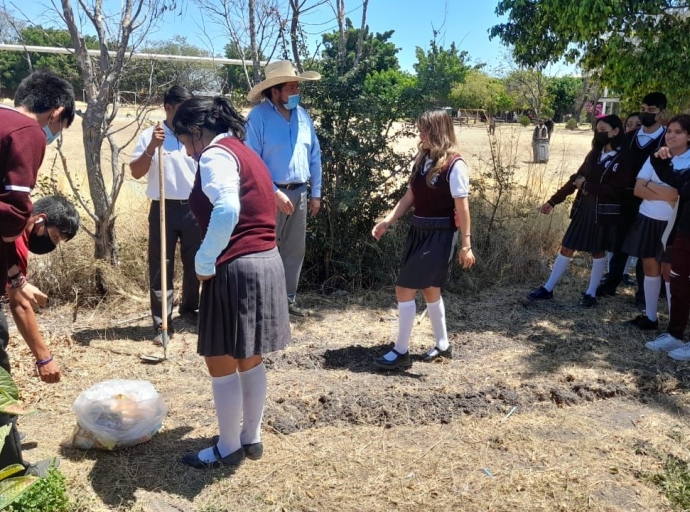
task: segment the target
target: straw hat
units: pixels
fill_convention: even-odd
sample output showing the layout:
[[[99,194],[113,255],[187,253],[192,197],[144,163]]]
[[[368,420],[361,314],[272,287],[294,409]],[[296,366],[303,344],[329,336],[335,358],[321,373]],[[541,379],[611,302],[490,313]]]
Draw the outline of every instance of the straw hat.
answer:
[[[263,91],[271,87],[279,84],[291,82],[310,81],[320,80],[321,76],[318,72],[308,71],[298,74],[290,60],[283,60],[269,63],[265,68],[265,80],[254,86],[250,91],[247,97],[249,101],[255,101],[259,100]]]

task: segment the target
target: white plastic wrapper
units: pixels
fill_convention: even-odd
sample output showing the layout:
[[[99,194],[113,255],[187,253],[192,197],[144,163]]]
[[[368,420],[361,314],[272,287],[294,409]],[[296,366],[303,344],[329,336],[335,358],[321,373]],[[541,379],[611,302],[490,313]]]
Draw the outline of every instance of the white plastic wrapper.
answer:
[[[147,441],[158,432],[167,413],[167,408],[162,398],[149,381],[124,380],[108,380],[99,383],[80,394],[75,401],[72,408],[77,417],[78,424],[68,445],[87,450],[92,448],[110,450],[136,445]]]

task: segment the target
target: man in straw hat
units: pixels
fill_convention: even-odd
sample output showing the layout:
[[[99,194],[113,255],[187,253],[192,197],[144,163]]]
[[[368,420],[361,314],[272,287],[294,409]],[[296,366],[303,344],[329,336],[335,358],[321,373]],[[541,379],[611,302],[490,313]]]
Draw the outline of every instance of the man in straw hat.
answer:
[[[303,317],[307,312],[297,307],[295,303],[296,292],[305,252],[307,211],[307,184],[311,186],[311,198],[308,203],[309,212],[312,216],[317,214],[320,208],[322,174],[320,145],[311,119],[304,108],[299,105],[299,82],[319,80],[321,76],[316,72],[297,73],[291,62],[285,60],[268,64],[265,69],[265,80],[254,86],[248,94],[248,99],[253,102],[262,101],[252,109],[248,117],[247,132],[247,144],[259,154],[271,173],[277,204],[276,235],[285,271],[289,308],[290,314]]]

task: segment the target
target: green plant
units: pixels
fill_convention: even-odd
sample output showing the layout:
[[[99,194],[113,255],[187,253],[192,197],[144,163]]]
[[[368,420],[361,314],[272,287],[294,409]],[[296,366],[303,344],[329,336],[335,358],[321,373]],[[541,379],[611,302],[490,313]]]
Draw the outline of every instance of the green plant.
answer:
[[[48,470],[47,474],[44,478],[40,479],[14,502],[7,510],[11,512],[67,512],[70,508],[70,501],[67,495],[66,480],[65,476],[60,472],[58,468],[53,467]]]
[[[521,116],[519,121],[522,126],[525,127],[529,126],[531,124],[531,120],[526,116]]]
[[[670,455],[665,458],[664,472],[650,476],[650,481],[662,489],[666,496],[671,502],[682,510],[690,510],[690,470],[688,462],[682,460]]]
[[[571,118],[567,121],[566,125],[566,129],[571,130],[577,130],[578,128],[578,123],[576,119],[575,118]]]

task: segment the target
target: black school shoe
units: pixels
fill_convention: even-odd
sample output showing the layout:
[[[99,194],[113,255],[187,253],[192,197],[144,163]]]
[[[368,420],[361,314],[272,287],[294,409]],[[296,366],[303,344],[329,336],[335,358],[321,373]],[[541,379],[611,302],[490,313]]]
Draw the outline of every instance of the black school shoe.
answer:
[[[541,286],[527,294],[527,299],[532,301],[537,300],[547,300],[553,298],[553,291],[548,291],[545,287]]]
[[[426,362],[432,362],[440,358],[452,359],[452,346],[448,345],[450,346],[444,351],[441,350],[435,347],[424,353],[421,357],[421,361]]]
[[[597,299],[594,297],[590,295],[586,294],[584,294],[580,300],[578,304],[581,307],[589,308],[597,305]]]
[[[405,354],[401,354],[394,349],[391,350],[396,354],[396,358],[391,361],[389,361],[382,356],[374,361],[374,366],[381,370],[385,370],[389,371],[401,369],[409,369],[412,365],[412,361],[408,350]]]
[[[650,320],[646,315],[647,314],[638,315],[635,319],[626,322],[626,326],[627,325],[639,328],[641,330],[657,330],[659,325],[658,320],[654,321]]]
[[[609,288],[604,284],[600,284],[597,288],[596,293],[596,297],[613,297],[616,295],[616,291]]]
[[[246,458],[252,460],[258,460],[262,458],[263,452],[263,445],[261,441],[257,443],[245,444],[242,445]],[[220,435],[214,435],[211,439],[212,445],[217,445],[220,439]]]
[[[200,460],[197,452],[185,454],[182,459],[183,463],[196,469],[217,469],[225,466],[232,467],[236,467],[242,464],[245,459],[245,453],[242,447],[226,456],[222,458],[216,444],[213,447],[213,453],[217,460],[211,463],[206,463]]]

